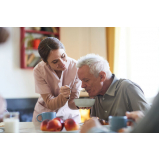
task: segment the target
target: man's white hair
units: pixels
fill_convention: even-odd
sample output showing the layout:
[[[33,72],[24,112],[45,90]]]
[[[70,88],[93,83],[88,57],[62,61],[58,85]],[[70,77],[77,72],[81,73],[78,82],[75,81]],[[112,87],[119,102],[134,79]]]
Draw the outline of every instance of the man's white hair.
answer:
[[[108,61],[106,60],[102,57],[93,53],[89,54],[86,54],[88,55],[81,57],[82,58],[78,59],[77,64],[77,68],[79,68],[85,65],[88,65],[90,69],[90,73],[94,75],[95,77],[99,77],[98,76],[101,71],[103,71],[107,74],[105,75],[109,75],[106,73],[110,72],[110,69]]]

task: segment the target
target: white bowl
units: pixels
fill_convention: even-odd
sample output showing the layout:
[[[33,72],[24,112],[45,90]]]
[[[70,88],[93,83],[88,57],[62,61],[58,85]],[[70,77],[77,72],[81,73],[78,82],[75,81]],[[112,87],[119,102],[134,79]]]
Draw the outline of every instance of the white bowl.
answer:
[[[92,107],[94,105],[95,101],[95,99],[87,98],[81,98],[79,99],[74,99],[75,105],[79,107]]]

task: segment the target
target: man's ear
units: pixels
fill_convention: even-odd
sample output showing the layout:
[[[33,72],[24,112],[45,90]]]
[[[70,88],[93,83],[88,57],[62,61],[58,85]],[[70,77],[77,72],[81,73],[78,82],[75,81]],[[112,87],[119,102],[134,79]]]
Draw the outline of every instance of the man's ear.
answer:
[[[100,82],[103,82],[106,78],[106,73],[103,71],[102,70],[99,74],[100,78]]]

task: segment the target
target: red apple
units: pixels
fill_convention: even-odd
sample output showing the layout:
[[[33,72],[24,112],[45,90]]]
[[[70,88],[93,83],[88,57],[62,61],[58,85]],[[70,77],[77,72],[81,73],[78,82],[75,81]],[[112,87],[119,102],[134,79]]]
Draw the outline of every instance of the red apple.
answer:
[[[61,131],[63,129],[63,125],[61,123],[58,119],[54,118],[55,119],[50,120],[47,125],[47,130],[50,131]]]
[[[62,130],[64,126],[64,122],[61,118],[57,117],[55,118],[53,118],[59,120],[62,125]]]
[[[43,131],[47,131],[47,125],[49,121],[47,118],[46,120],[42,121],[40,127],[41,130]]]
[[[79,128],[79,124],[74,121],[74,119],[67,119],[66,121],[65,119],[64,126],[67,131],[78,130]]]

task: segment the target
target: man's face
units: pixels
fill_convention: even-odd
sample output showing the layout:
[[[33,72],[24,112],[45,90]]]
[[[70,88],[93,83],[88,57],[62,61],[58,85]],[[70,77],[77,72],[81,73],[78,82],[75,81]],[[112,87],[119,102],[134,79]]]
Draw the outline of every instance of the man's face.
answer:
[[[89,94],[90,97],[94,97],[98,95],[100,92],[102,88],[103,82],[101,80],[100,76],[97,77],[97,79],[94,75],[90,73],[90,69],[89,66],[86,65],[82,66],[82,67],[78,69],[78,76],[81,81],[82,81],[82,86],[80,87],[84,88],[85,88],[85,89]]]

